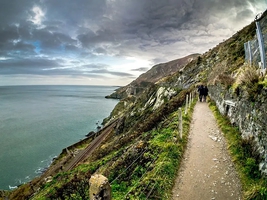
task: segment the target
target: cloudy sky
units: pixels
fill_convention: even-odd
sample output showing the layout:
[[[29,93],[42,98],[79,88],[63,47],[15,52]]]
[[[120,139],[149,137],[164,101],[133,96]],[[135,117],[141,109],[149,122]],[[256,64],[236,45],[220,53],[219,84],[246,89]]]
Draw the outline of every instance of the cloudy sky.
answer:
[[[203,53],[225,39],[229,37],[246,25],[253,21],[256,15],[267,8],[267,0],[1,0],[0,13],[0,85],[57,84],[120,85],[125,85],[150,68],[155,64],[172,60],[194,53]]]

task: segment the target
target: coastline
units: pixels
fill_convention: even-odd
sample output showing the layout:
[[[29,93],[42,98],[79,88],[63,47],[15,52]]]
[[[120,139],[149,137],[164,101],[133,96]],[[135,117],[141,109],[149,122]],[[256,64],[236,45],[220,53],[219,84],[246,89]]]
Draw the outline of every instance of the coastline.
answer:
[[[2,113],[0,117],[0,121],[2,120],[2,134],[10,130],[9,129],[3,130],[3,125],[11,129],[12,134],[1,135],[4,140],[9,141],[5,145],[1,145],[2,151],[7,152],[2,159],[1,169],[5,175],[0,175],[3,177],[0,190],[8,190],[13,189],[17,186],[28,182],[41,175],[61,154],[65,148],[71,148],[80,144],[87,140],[86,134],[90,131],[97,131],[96,124],[107,117],[114,108],[118,101],[114,101],[104,100],[105,93],[111,93],[115,89],[112,87],[96,87],[94,92],[88,92],[88,87],[71,86],[70,91],[75,95],[68,95],[68,91],[69,87],[64,87],[64,93],[60,95],[60,90],[61,86],[49,86],[50,89],[47,97],[39,96],[39,88],[45,88],[39,85],[35,91],[36,86],[31,86],[29,92],[20,91],[20,96],[25,93],[26,96],[25,101],[31,106],[36,104],[41,112],[40,103],[51,101],[48,105],[55,105],[59,110],[58,115],[51,115],[50,110],[55,108],[47,109],[41,113],[40,124],[38,117],[34,117],[33,120],[29,120],[29,126],[35,125],[35,128],[31,127],[32,130],[27,131],[27,125],[23,124],[24,120],[19,123],[13,120],[3,121],[9,118],[7,114]],[[25,87],[16,87],[9,86],[7,90],[8,94],[2,94],[2,98],[8,98],[14,94],[17,94],[17,89],[25,89]],[[26,117],[20,117],[19,114],[24,113],[32,117],[37,115],[25,105],[21,109],[27,109],[27,112],[16,111],[15,117],[26,119]],[[27,166],[18,163],[13,156],[17,157],[18,153],[23,155],[19,157]],[[62,102],[66,105],[64,109],[60,109],[58,102],[64,99],[66,100]],[[31,96],[38,90],[38,98]],[[22,105],[21,100],[16,99],[15,105],[19,107],[17,100]],[[95,112],[88,110],[89,103]],[[25,151],[31,153],[27,156],[21,153]],[[12,141],[16,143],[16,148],[9,148],[13,146]],[[51,131],[54,125],[56,128],[53,134]],[[67,122],[60,116],[68,117]],[[55,98],[59,100],[52,104],[51,103]],[[46,112],[50,114],[45,119]],[[26,134],[28,138],[21,139]],[[36,131],[43,131],[38,135]],[[46,152],[45,148],[49,148],[49,152]],[[3,160],[8,158],[8,163]],[[9,101],[2,105],[8,105]],[[49,146],[55,146],[54,150]],[[64,141],[59,138],[64,137]],[[36,151],[34,148],[41,149]],[[77,89],[83,89],[77,92]],[[6,123],[12,123],[12,126]],[[23,172],[21,175],[19,169]],[[38,156],[41,152],[42,156]],[[24,167],[28,167],[27,171]],[[26,128],[20,127],[23,125]],[[71,88],[75,89],[73,92]],[[78,114],[71,114],[74,112]],[[20,133],[21,130],[25,132]],[[8,109],[7,111],[11,114]],[[15,122],[16,126],[13,125]]]

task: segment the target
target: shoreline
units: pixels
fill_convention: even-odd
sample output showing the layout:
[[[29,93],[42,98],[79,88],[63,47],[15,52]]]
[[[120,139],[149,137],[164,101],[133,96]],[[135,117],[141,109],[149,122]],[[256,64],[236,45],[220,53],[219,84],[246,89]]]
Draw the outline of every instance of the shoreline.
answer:
[[[1,120],[3,125],[2,129],[3,141],[9,141],[2,145],[2,150],[8,152],[2,158],[1,170],[3,174],[0,191],[6,190],[10,191],[21,185],[29,182],[35,178],[41,176],[51,165],[56,158],[60,156],[64,149],[74,147],[82,143],[89,138],[85,136],[91,131],[97,132],[97,125],[100,128],[101,121],[108,117],[119,101],[106,100],[104,97],[114,91],[114,87],[110,86],[88,87],[89,88],[77,86],[68,88],[64,86],[62,89],[56,87],[46,88],[41,85],[37,87],[33,86],[28,87],[4,86],[0,86],[2,92],[3,106],[13,108],[14,115],[7,109],[3,111]],[[48,101],[50,105],[56,105],[60,110],[59,115],[53,115],[54,107],[43,110],[44,106],[37,109],[40,114],[34,112],[35,109],[31,109],[32,105],[38,105]],[[9,113],[16,118],[12,121],[5,122],[4,119],[9,117]],[[23,110],[27,110],[27,112],[17,111],[17,107]],[[16,122],[21,118],[24,120],[17,124]],[[9,97],[14,99],[10,105]],[[75,93],[71,97],[64,95]],[[16,127],[9,123],[16,123]],[[19,159],[15,159],[19,152]],[[10,162],[3,162],[8,159]],[[63,104],[57,104],[63,101]],[[26,107],[23,102],[27,103]],[[19,94],[15,91],[19,90]],[[20,113],[24,114],[21,117]],[[53,98],[50,97],[52,94]],[[13,146],[16,148],[11,148]]]
[[[57,155],[50,155],[48,159],[40,161],[43,162],[49,163],[43,167],[38,167],[38,169],[34,170],[34,174],[36,174],[35,176],[31,177],[33,175],[27,175],[27,176],[23,178],[19,178],[16,180],[20,183],[12,185],[9,184],[8,187],[10,189],[1,189],[0,187],[0,192],[7,191],[7,192],[10,191],[14,190],[21,186],[21,185],[29,183],[36,178],[40,178],[43,174],[44,175],[47,170],[51,167],[54,162],[57,162],[57,159],[69,153],[66,151],[72,151],[82,145],[87,144],[88,140],[89,140],[93,137],[99,136],[98,135],[99,133],[102,128],[101,129],[97,129],[97,126],[96,126],[95,131],[89,131],[89,133],[92,132],[94,132],[94,134],[89,136],[85,136],[88,134],[86,134],[83,136],[85,137],[76,142],[62,149],[60,153]],[[99,123],[99,119],[96,124],[96,125]]]

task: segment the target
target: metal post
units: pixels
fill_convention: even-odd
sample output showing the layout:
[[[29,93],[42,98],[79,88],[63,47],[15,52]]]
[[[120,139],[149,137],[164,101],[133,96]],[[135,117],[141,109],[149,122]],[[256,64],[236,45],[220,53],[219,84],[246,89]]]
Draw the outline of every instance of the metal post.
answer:
[[[183,124],[182,119],[182,110],[183,109],[179,108],[179,129],[180,137],[182,140],[183,129],[183,127],[182,122]]]
[[[189,95],[190,96],[189,100],[190,98],[190,102],[189,107],[191,107],[191,104],[193,100],[192,95],[191,91]]]
[[[259,45],[261,60],[263,70],[264,69],[266,69],[266,62],[265,51],[264,42],[261,29],[259,22],[256,21],[256,25],[257,29],[256,28],[257,37]]]
[[[249,60],[248,57],[249,57],[248,54],[248,48],[247,43],[248,42],[244,43],[245,56],[245,60],[248,61]]]
[[[249,56],[248,60],[249,58],[250,67],[252,64],[252,55],[251,46],[251,42],[249,41],[247,42],[248,48],[248,52]]]
[[[185,110],[185,114],[187,114],[188,104],[188,93],[186,96],[186,101]]]

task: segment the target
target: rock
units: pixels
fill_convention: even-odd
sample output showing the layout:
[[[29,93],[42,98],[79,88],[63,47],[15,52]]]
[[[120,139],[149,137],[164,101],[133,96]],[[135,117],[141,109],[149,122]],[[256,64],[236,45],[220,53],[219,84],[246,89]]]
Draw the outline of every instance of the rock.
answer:
[[[95,134],[95,132],[94,131],[90,131],[89,133],[84,136],[89,137]]]
[[[210,135],[209,136],[210,138],[216,142],[217,142],[218,138],[214,136]]]
[[[101,200],[99,199],[111,200],[111,188],[109,184],[108,179],[102,175],[98,174],[96,174],[91,177],[89,181],[90,186],[89,191],[89,195],[91,200]]]

